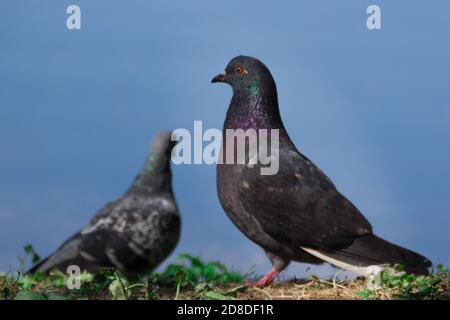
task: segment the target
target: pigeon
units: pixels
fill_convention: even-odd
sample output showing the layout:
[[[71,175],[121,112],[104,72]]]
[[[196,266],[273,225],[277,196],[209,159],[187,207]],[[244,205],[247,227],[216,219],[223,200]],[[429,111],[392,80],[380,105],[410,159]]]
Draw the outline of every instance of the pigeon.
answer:
[[[246,156],[244,163],[228,163],[228,159],[217,163],[217,189],[220,203],[234,225],[249,239],[263,248],[272,265],[272,270],[257,283],[258,287],[267,285],[293,261],[315,264],[327,262],[337,267],[365,276],[369,275],[372,270],[402,264],[406,272],[418,274],[426,274],[431,266],[431,262],[423,256],[382,239],[374,234],[371,225],[358,209],[343,195],[339,192],[331,180],[310,160],[298,151],[285,129],[279,111],[276,84],[268,68],[258,59],[241,55],[232,59],[224,71],[212,79],[212,83],[226,83],[232,86],[233,94],[224,122],[223,131],[240,129],[245,132],[251,129],[256,131],[278,129],[278,144],[273,144],[272,154],[278,154],[279,169],[275,174],[261,174],[262,163],[250,164],[249,148],[245,148]],[[227,153],[227,139],[224,133],[222,140],[222,155]],[[234,148],[234,144],[228,147]]]
[[[171,133],[163,131],[157,134],[153,141],[151,150],[142,169],[124,195],[109,203],[95,215],[91,221],[81,230],[64,242],[53,254],[30,269],[30,274],[39,271],[46,274],[55,269],[65,273],[70,265],[76,265],[84,272],[95,273],[101,268],[109,267],[118,270],[126,276],[134,276],[141,275],[152,270],[164,260],[173,250],[178,243],[180,231],[180,217],[171,186],[171,174],[170,165],[171,151],[175,143],[171,138]]]

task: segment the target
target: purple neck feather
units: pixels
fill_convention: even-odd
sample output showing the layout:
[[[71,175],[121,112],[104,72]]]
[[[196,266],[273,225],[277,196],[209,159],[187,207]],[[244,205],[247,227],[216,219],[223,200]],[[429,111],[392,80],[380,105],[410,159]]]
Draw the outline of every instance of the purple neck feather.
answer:
[[[290,141],[280,116],[276,91],[269,94],[257,94],[249,95],[248,93],[236,91],[234,94],[227,112],[226,118],[224,124],[224,133],[226,129],[242,129],[244,130],[253,129],[257,130],[262,129],[279,129],[279,134],[280,140]]]

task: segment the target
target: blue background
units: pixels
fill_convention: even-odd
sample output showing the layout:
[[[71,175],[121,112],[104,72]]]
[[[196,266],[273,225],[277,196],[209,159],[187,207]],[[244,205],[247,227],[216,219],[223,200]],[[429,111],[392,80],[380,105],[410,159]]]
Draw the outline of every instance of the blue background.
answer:
[[[340,189],[364,213],[380,236],[426,255],[435,262],[449,263],[450,137],[450,2],[445,0],[425,1],[334,1],[316,0],[276,3],[272,1],[123,1],[103,0],[43,1],[3,0],[0,6],[0,270],[15,270],[24,245],[31,242],[41,255],[49,254],[66,238],[85,224],[96,211],[125,190],[143,163],[153,135],[161,129],[185,128],[193,130],[193,120],[202,120],[205,128],[221,128],[231,94],[230,87],[210,84],[210,79],[224,68],[232,57],[243,54],[259,57],[271,70],[278,84],[281,113],[288,131],[300,150],[325,171]],[[215,167],[206,165],[173,166],[174,188],[183,219],[182,241],[168,261],[174,261],[176,253],[187,252],[223,262],[236,270],[263,273],[270,267],[261,249],[246,239],[230,222],[219,205],[215,187]],[[372,32],[366,28],[366,7],[377,3],[382,9],[382,30]],[[69,4],[78,4],[82,11],[82,30],[70,31],[66,28],[66,9]],[[294,264],[284,276],[305,275],[306,265]],[[330,266],[314,267],[310,272],[329,277],[334,271]]]

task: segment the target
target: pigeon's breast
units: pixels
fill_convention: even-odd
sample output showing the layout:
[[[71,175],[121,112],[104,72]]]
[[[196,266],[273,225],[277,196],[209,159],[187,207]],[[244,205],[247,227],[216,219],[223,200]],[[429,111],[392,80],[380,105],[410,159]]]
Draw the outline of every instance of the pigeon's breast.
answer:
[[[240,179],[242,169],[246,165],[235,165],[219,164],[217,167],[217,187],[219,200],[224,210],[229,218],[233,223],[246,237],[260,246],[265,250],[269,252],[277,252],[281,255],[289,257],[294,255],[289,248],[287,248],[275,240],[266,233],[264,231],[256,220],[244,207],[239,197],[239,193],[243,191],[253,192],[245,189],[250,186]]]

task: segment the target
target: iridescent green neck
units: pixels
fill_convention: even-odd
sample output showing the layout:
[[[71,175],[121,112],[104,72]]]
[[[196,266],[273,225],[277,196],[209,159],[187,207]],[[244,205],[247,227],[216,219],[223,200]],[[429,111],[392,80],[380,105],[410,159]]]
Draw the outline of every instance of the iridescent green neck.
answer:
[[[249,95],[260,95],[261,93],[261,89],[260,84],[258,80],[254,79],[250,84],[251,85],[247,86],[247,91]]]
[[[150,173],[154,172],[157,167],[158,159],[158,157],[154,152],[150,153],[145,164],[145,165],[144,169],[145,173]]]
[[[150,193],[156,191],[160,192],[165,191],[171,191],[171,175],[170,171],[169,156],[165,154],[160,154],[154,151],[152,151],[148,156],[146,161],[142,169],[139,174],[135,179],[133,184],[129,190],[129,192],[137,192],[135,191]]]

